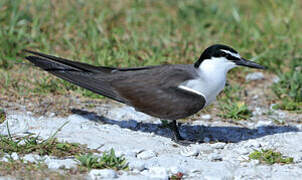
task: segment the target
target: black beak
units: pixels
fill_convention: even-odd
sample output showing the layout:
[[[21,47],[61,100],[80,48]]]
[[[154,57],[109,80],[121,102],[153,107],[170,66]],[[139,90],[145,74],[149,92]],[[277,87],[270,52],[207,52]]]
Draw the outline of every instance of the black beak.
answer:
[[[236,64],[240,66],[244,66],[252,68],[263,69],[267,69],[267,67],[260,65],[252,61],[247,60],[243,58],[239,59],[241,60],[235,61]]]

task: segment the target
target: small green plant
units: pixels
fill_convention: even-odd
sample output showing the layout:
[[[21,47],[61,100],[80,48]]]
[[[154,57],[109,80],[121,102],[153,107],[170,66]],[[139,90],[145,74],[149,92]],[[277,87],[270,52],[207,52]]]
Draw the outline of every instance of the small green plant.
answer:
[[[240,101],[240,100],[243,91],[241,87],[238,85],[234,85],[234,87],[230,86],[227,86],[224,92],[224,94],[221,98],[219,103],[219,107],[222,112],[218,114],[220,117],[234,119],[238,120],[241,119],[247,119],[252,116],[252,112],[250,111],[245,103],[246,102]]]
[[[0,109],[0,124],[1,124],[5,121],[6,117],[5,111],[2,109]]]
[[[263,150],[263,149],[260,151],[256,150],[249,155],[250,160],[251,159],[258,160],[262,163],[269,164],[271,164],[269,165],[277,163],[282,164],[288,164],[293,163],[293,158],[291,157],[285,157],[279,152],[274,151],[271,149]]]
[[[280,79],[279,82],[273,85],[272,88],[274,92],[281,101],[281,102],[272,107],[275,109],[281,109],[291,111],[297,111],[302,112],[302,64],[301,59],[294,59],[290,64],[289,66],[290,70],[286,72],[279,72],[278,75]]]
[[[243,102],[237,102],[233,103],[231,102],[226,103],[228,104],[223,104],[220,106],[223,112],[224,113],[222,113],[218,115],[224,118],[227,118],[239,120],[240,119],[247,119],[252,116],[252,114],[250,110],[248,109],[247,105]]]
[[[108,152],[104,152],[101,157],[96,156],[91,154],[91,153],[83,155],[76,155],[75,157],[79,162],[80,160],[81,165],[88,168],[89,169],[103,169],[108,168],[118,170],[127,170],[128,168],[128,164],[123,156],[118,157],[115,155],[115,151],[112,149]]]

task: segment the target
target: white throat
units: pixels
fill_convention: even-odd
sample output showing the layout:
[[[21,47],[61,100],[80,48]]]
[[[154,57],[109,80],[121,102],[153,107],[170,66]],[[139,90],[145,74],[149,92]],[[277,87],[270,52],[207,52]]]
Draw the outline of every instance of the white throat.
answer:
[[[228,71],[233,68],[237,66],[236,65],[235,63],[230,61],[223,57],[215,58],[217,57],[213,57],[210,59],[204,60],[200,65],[198,69],[196,69],[199,76],[197,79],[187,81],[180,86],[184,87],[189,88],[195,91],[197,91],[205,97],[206,101],[206,106],[208,105],[215,100],[216,100],[216,96],[222,91],[225,85],[226,81],[226,76]]]

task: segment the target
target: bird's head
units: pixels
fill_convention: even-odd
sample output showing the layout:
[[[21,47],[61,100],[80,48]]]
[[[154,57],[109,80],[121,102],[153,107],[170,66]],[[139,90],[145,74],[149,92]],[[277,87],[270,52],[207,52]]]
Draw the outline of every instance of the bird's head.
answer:
[[[254,62],[243,58],[239,55],[237,51],[236,51],[232,48],[228,46],[219,44],[216,44],[211,46],[204,50],[197,62],[193,65],[197,68],[198,68],[202,65],[206,65],[208,67],[210,66],[216,68],[222,68],[226,70],[227,71],[237,66],[244,66],[252,68],[262,69],[266,69],[267,68]]]

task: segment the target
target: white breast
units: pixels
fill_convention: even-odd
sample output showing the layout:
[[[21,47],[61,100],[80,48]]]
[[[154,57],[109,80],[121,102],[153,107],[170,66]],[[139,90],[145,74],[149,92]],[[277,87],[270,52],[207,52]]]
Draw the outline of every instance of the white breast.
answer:
[[[228,60],[223,57],[218,58],[212,57],[212,59],[206,60],[204,60],[196,71],[197,71],[199,77],[193,80],[190,80],[183,83],[178,87],[193,92],[199,92],[195,94],[203,95],[206,100],[206,106],[216,100],[216,96],[222,91],[225,85],[226,81],[226,76],[228,71],[233,68],[237,66],[232,62]]]

